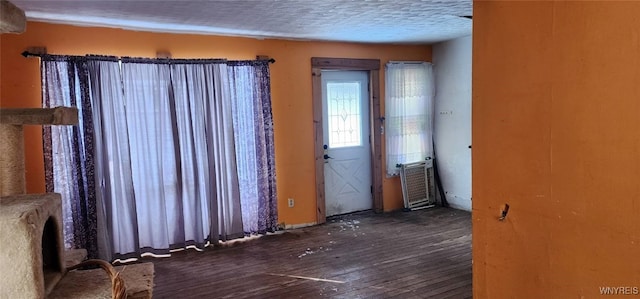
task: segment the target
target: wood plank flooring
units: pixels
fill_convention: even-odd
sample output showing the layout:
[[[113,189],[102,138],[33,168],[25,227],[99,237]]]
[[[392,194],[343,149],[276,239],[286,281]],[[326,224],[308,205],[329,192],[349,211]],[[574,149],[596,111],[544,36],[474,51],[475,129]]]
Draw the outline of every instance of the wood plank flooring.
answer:
[[[155,279],[154,298],[468,298],[472,297],[471,258],[471,215],[467,212],[445,208],[434,208],[417,211],[380,214],[364,212],[330,218],[324,225],[287,231],[224,247],[211,248],[201,252],[190,250],[175,253],[169,258],[144,258],[155,263]]]

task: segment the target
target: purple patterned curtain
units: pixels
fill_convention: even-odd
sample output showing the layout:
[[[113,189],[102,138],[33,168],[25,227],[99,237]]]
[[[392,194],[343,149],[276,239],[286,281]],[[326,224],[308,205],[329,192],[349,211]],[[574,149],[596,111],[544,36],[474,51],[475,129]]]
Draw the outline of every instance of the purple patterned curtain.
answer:
[[[234,99],[233,116],[235,138],[236,156],[244,158],[238,160],[238,173],[240,184],[240,194],[244,233],[263,233],[277,230],[277,198],[275,178],[275,158],[272,111],[271,104],[269,66],[268,61],[258,61],[229,61],[228,66],[232,97]]]
[[[87,60],[83,57],[71,56],[50,56],[44,55],[41,62],[43,107],[47,108],[61,106],[77,107],[79,111],[79,126],[43,126],[43,133],[45,169],[46,191],[51,192],[61,193],[63,200],[63,226],[64,244],[66,248],[85,248],[90,258],[94,258],[98,256],[97,238],[96,195],[94,171],[93,142],[93,128],[87,66]]]

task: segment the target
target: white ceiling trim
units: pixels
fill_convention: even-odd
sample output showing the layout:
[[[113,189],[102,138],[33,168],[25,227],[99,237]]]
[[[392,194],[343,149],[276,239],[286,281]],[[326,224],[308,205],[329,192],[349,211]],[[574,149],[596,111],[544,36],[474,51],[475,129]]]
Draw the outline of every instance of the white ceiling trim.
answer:
[[[90,17],[81,17],[72,15],[49,13],[29,12],[26,13],[28,20],[32,21],[56,24],[63,24],[87,27],[101,27],[141,31],[167,33],[212,35],[231,36],[246,37],[258,39],[265,39],[264,32],[258,32],[252,33],[247,30],[238,30],[208,26],[179,24],[162,22],[156,22],[129,20],[88,16]],[[291,39],[305,39],[303,38],[291,37]],[[276,33],[270,33],[275,37]]]
[[[142,31],[237,36],[257,38],[375,43],[410,44],[430,44],[471,34],[472,21],[464,16],[472,15],[472,0],[262,0],[171,0],[84,0],[80,1],[64,0],[12,0],[16,5],[24,10],[29,20],[83,26],[108,27]]]

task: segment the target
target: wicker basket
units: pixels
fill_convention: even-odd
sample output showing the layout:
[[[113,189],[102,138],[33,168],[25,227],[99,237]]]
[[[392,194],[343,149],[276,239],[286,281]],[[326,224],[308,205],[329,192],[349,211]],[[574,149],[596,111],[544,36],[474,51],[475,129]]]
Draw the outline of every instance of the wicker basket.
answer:
[[[124,281],[119,274],[111,264],[103,260],[95,259],[89,259],[66,269],[69,271],[85,267],[94,266],[98,266],[106,271],[111,281],[112,289],[112,299],[126,299],[127,295]]]

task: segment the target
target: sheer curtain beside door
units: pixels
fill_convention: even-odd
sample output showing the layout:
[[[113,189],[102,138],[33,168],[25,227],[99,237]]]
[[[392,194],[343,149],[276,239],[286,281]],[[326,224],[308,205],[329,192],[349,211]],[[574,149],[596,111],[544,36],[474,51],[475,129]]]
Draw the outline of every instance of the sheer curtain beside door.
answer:
[[[388,175],[398,175],[400,164],[418,162],[433,157],[432,133],[435,87],[432,64],[427,62],[389,62],[385,69],[386,73],[385,84],[386,92],[385,101],[386,167]]]

